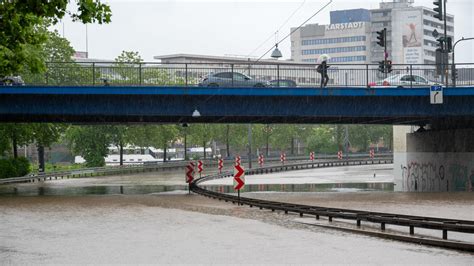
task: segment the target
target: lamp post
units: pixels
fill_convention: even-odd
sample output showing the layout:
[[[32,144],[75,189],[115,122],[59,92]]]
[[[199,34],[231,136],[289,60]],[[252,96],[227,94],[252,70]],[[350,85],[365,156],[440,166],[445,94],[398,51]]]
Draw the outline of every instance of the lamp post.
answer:
[[[248,125],[248,169],[251,169],[252,167],[252,154],[251,150],[252,142],[252,127],[250,123]]]
[[[453,86],[456,87],[456,73],[455,56],[455,48],[458,43],[462,41],[473,40],[474,40],[474,37],[464,38],[463,36],[462,38],[456,41],[453,46],[452,61],[452,74],[451,72],[452,78]]]

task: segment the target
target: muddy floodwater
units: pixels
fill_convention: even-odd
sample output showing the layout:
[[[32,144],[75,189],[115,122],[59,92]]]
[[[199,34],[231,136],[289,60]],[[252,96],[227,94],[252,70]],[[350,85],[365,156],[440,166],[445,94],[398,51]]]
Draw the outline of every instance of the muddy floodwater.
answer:
[[[55,264],[76,263],[80,264],[111,263],[176,263],[225,264],[236,263],[269,264],[366,263],[381,264],[451,264],[472,265],[474,254],[381,239],[307,225],[298,222],[298,215],[287,215],[235,205],[187,193],[182,171],[109,177],[49,181],[42,183],[0,186],[0,256],[3,264]],[[244,192],[243,196],[323,206],[339,207],[474,220],[474,193],[396,193],[389,189],[336,187],[320,191],[262,191]],[[154,188],[147,191],[140,189],[133,193],[120,193],[120,186],[126,191],[135,187],[149,186]],[[110,189],[109,193],[79,193],[86,188]],[[314,174],[314,184],[318,183],[316,179],[322,169],[318,169]],[[38,191],[42,186],[44,191],[41,195],[30,191]],[[217,188],[226,185],[212,184]],[[358,184],[363,180],[352,180]],[[374,169],[370,169],[367,174],[373,173]],[[279,173],[283,179],[286,173]]]

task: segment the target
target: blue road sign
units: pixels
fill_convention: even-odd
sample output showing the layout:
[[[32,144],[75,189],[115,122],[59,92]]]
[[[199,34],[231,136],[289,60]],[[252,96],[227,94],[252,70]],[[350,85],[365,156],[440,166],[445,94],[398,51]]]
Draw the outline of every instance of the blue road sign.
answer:
[[[430,87],[430,91],[442,91],[442,86],[440,85],[433,85]]]

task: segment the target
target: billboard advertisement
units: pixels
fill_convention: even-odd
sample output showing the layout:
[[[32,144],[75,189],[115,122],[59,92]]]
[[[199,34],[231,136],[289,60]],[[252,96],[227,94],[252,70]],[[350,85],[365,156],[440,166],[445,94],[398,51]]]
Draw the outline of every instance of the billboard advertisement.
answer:
[[[403,53],[404,63],[407,64],[423,64],[423,32],[422,15],[419,10],[414,10],[412,11],[405,11],[401,14],[399,22],[401,26]]]

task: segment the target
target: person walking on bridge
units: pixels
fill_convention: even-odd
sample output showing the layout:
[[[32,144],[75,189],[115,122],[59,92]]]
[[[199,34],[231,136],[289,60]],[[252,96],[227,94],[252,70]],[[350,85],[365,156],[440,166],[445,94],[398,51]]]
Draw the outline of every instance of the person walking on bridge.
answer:
[[[327,73],[327,68],[328,70],[329,66],[327,63],[327,62],[330,58],[327,54],[323,54],[318,57],[319,66],[318,64],[316,71],[321,74],[321,88],[326,87],[329,80],[329,77]]]

